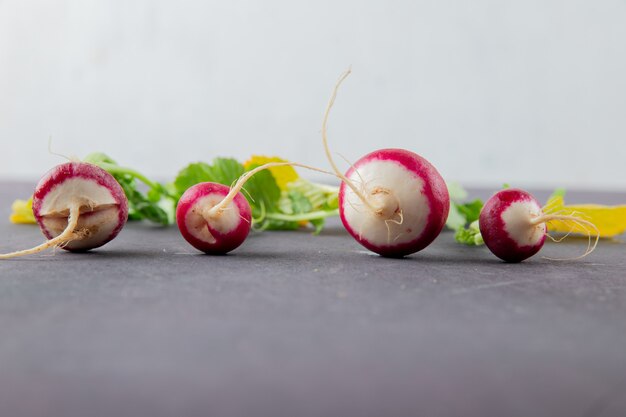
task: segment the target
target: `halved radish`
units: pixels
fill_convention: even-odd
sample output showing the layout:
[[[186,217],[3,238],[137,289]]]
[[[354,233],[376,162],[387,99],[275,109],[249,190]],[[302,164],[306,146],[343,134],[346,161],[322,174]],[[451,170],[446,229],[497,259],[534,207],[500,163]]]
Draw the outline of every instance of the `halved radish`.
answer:
[[[0,255],[0,259],[36,253],[51,247],[58,246],[70,251],[79,252],[99,247],[113,239],[123,227],[128,217],[128,201],[122,189],[115,179],[106,171],[92,164],[81,162],[69,162],[54,167],[38,182],[33,197],[33,213],[43,233],[50,240],[31,249]]]

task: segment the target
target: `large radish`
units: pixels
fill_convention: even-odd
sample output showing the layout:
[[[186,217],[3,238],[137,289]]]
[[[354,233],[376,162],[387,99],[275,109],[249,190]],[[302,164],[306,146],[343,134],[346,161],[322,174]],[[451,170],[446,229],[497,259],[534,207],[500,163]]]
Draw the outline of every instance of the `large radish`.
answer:
[[[326,109],[322,126],[322,138],[327,157],[335,173],[342,181],[339,193],[339,207],[341,219],[347,231],[364,247],[383,256],[392,257],[402,257],[421,250],[427,246],[439,235],[445,224],[448,215],[450,203],[448,191],[445,182],[434,166],[422,157],[410,151],[401,149],[383,149],[372,152],[359,159],[345,174],[341,173],[332,158],[327,139],[327,126],[329,114],[335,101],[338,89],[350,72],[349,70],[341,76],[334,89]]]

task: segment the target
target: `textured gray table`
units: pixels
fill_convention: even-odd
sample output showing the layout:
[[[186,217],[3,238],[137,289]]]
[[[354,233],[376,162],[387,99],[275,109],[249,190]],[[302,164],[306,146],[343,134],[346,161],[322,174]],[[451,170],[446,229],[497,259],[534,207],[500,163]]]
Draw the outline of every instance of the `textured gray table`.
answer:
[[[457,246],[448,232],[427,249],[404,260],[385,259],[366,253],[336,224],[315,238],[306,232],[256,233],[231,256],[211,257],[198,254],[179,237],[175,228],[162,229],[143,224],[130,224],[115,241],[90,254],[48,254],[0,262],[0,416],[138,416],[515,416],[524,417],[557,416],[590,417],[626,416],[626,244],[605,242],[585,260],[565,263],[536,258],[515,266],[500,262],[484,249]],[[6,220],[11,199],[30,193],[30,185],[0,184],[0,251],[27,247],[43,240],[36,227],[10,225]],[[546,254],[571,256],[582,252],[581,241],[544,247]],[[625,199],[619,195],[578,196],[613,203]]]

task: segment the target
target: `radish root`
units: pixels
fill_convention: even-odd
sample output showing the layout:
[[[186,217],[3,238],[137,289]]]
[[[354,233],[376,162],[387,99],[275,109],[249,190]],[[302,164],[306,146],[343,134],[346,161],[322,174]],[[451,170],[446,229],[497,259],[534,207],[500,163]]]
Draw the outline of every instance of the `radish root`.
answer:
[[[325,153],[330,164],[337,177],[349,187],[352,191],[374,215],[381,217],[386,217],[389,208],[389,202],[385,202],[381,205],[372,203],[368,196],[368,191],[366,185],[359,173],[353,165],[349,163],[352,168],[361,179],[361,189],[351,180],[344,175],[338,168],[332,157],[328,143],[327,130],[328,120],[331,110],[334,105],[338,91],[343,82],[351,74],[351,69],[348,69],[340,76],[334,87],[325,111],[322,124],[322,137]]]
[[[76,230],[80,213],[80,206],[76,205],[69,208],[68,224],[64,231],[60,235],[32,248],[28,249],[4,254],[0,254],[0,259],[8,259],[38,253],[52,247],[61,247],[75,240],[79,240],[86,237],[87,233],[79,231],[77,233]]]
[[[393,218],[389,219],[387,219],[384,221],[387,228],[388,234],[387,239],[387,243],[390,244],[392,243],[391,234],[391,223],[398,225],[402,225],[404,222],[404,216],[402,210],[400,210],[395,214],[398,214],[399,218],[399,220],[394,220]],[[397,241],[403,234],[401,231],[393,240],[393,242]]]
[[[325,111],[322,126],[322,138],[325,151],[327,158],[337,177],[347,185],[364,204],[366,206],[375,214],[378,210],[370,203],[365,194],[360,191],[356,185],[339,170],[333,159],[328,145],[327,132],[327,127],[329,115],[337,96],[338,90],[343,82],[351,73],[351,69],[348,69],[340,76],[333,90]]]
[[[584,230],[588,237],[588,243],[587,248],[583,254],[579,256],[571,258],[555,258],[543,257],[546,259],[560,261],[578,260],[585,257],[594,251],[599,241],[600,235],[599,229],[591,222],[576,216],[573,212],[571,215],[557,214],[546,214],[537,217],[531,221],[531,225],[537,225],[543,223],[548,223],[552,221],[561,221],[567,224],[573,224],[566,235],[558,239],[554,238],[548,234],[547,235],[553,242],[560,242],[572,233],[575,226],[578,226]],[[592,234],[595,234],[595,238],[592,244]]]
[[[333,173],[307,165],[293,162],[270,162],[257,167],[243,174],[230,189],[229,193],[216,205],[208,209],[203,213],[205,218],[211,218],[218,217],[234,199],[241,190],[244,185],[252,176],[261,171],[272,167],[287,166],[292,166],[304,168],[315,171],[327,174],[334,175]]]
[[[81,162],[80,158],[76,156],[66,156],[66,155],[55,152],[52,149],[52,136],[49,136],[48,143],[48,153],[52,155],[60,157],[70,162]]]

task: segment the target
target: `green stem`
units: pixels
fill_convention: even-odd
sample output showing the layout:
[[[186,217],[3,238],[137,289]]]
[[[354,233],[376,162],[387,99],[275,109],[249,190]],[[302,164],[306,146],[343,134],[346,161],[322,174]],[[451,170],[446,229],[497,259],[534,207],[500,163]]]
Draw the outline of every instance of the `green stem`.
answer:
[[[269,213],[266,214],[266,218],[269,219],[287,221],[302,221],[319,219],[324,218],[331,217],[339,215],[339,209],[328,211],[318,211],[306,213],[299,214],[295,214]]]
[[[157,188],[158,184],[150,180],[146,177],[140,173],[132,169],[104,162],[98,162],[94,164],[98,166],[112,174],[116,174],[129,175],[139,180],[151,188]]]
[[[330,194],[338,194],[339,190],[339,187],[330,185],[312,182],[309,183],[311,184],[318,188],[325,193]]]

